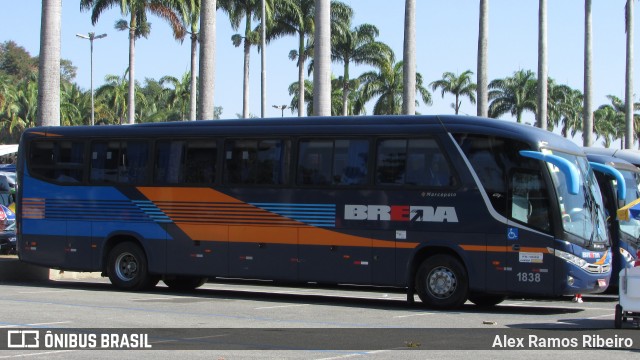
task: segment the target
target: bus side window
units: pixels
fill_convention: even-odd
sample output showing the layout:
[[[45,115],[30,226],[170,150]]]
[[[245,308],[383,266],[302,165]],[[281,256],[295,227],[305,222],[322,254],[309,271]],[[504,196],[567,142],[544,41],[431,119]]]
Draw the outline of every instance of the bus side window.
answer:
[[[216,172],[217,150],[215,141],[205,140],[194,140],[187,142],[185,174],[184,177],[186,183],[197,184],[210,184],[214,182]]]
[[[90,181],[101,183],[113,183],[117,182],[117,170],[119,154],[119,141],[106,142],[100,141],[92,143],[91,150],[91,162]]]
[[[511,199],[511,217],[532,227],[547,232],[550,230],[549,210],[549,199],[544,195],[546,191],[539,173],[527,170],[516,170],[511,177],[511,186],[512,190]]]
[[[249,184],[272,185],[284,184],[288,178],[289,156],[289,149],[288,142],[281,140],[230,140],[225,143],[225,158],[224,179],[226,183],[233,184]]]
[[[185,161],[184,157],[185,149],[185,141],[161,140],[156,143],[155,156],[154,183],[159,184],[178,184],[184,182],[184,173]]]
[[[121,163],[119,169],[119,173],[118,182],[123,183],[138,184],[142,184],[146,183],[147,177],[147,166],[149,154],[149,147],[147,141],[123,141],[121,144]]]
[[[339,185],[360,185],[367,182],[367,177],[369,142],[366,140],[336,140],[334,150],[335,150],[333,168],[334,184]]]
[[[378,143],[378,156],[376,172],[376,179],[378,184],[408,185],[430,187],[450,187],[456,185],[456,180],[449,163],[442,152],[437,142],[433,139],[394,139],[390,140],[383,140]]]
[[[379,141],[377,151],[376,178],[376,182],[379,184],[392,185],[401,185],[405,183],[405,175],[407,159],[407,139],[391,139]]]
[[[297,171],[297,184],[302,185],[329,185],[332,176],[331,165],[333,154],[333,141],[329,140],[305,140],[299,142],[299,151]]]
[[[30,151],[31,169],[33,174],[40,176],[46,179],[64,183],[75,183],[83,181],[84,169],[84,142],[80,141],[64,141],[37,141],[32,143]]]

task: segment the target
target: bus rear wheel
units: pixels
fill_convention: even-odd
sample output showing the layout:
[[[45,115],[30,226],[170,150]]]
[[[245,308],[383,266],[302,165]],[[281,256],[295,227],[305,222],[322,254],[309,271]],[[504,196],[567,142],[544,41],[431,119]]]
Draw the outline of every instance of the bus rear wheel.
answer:
[[[416,290],[421,300],[426,306],[438,309],[450,309],[462,306],[467,299],[468,293],[468,278],[465,269],[459,260],[449,255],[443,254],[430,257],[423,261],[418,270],[416,276]]]
[[[142,290],[151,288],[158,283],[159,278],[149,274],[147,260],[144,252],[137,244],[130,242],[125,242],[117,245],[109,252],[107,274],[112,284],[118,288],[124,290]]]
[[[163,277],[163,281],[170,289],[180,291],[186,291],[193,290],[203,285],[209,279],[202,277],[180,276],[168,276],[164,278]]]

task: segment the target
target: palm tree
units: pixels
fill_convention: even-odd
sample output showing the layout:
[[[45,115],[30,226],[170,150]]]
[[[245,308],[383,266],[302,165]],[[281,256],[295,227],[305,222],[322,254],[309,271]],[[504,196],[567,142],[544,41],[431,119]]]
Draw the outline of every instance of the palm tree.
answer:
[[[111,75],[105,75],[105,83],[96,89],[96,100],[108,106],[102,112],[98,114],[98,118],[102,118],[96,123],[109,124],[123,124],[128,113],[129,83],[127,80],[127,71],[123,76]],[[144,94],[136,92],[135,95],[138,100],[145,101]],[[136,88],[140,89],[137,83]]]
[[[624,120],[622,122],[624,130],[621,133],[621,138],[623,142],[623,148],[629,148],[627,144],[628,139],[627,136],[627,130],[628,132],[626,121],[628,108],[631,108],[632,120],[634,116],[634,111],[640,110],[640,103],[637,102],[627,106],[626,102],[616,96],[612,95],[605,96],[610,100],[611,104],[609,105],[602,105],[599,109],[606,107],[614,110],[619,118]],[[630,140],[633,141],[633,135]]]
[[[435,91],[440,87],[442,91],[442,97],[444,98],[445,93],[452,93],[455,97],[455,101],[452,105],[456,115],[458,115],[461,104],[460,96],[467,96],[474,105],[476,102],[475,92],[476,94],[477,85],[471,81],[472,71],[467,70],[458,76],[451,72],[444,72],[441,80],[434,81],[430,84],[433,91]]]
[[[94,26],[101,15],[105,10],[118,5],[123,15],[130,15],[129,22],[123,19],[116,22],[115,28],[119,30],[129,30],[129,79],[128,112],[128,119],[131,124],[135,123],[135,40],[141,37],[147,37],[150,31],[150,25],[147,20],[147,10],[157,16],[166,20],[170,23],[175,39],[182,39],[185,34],[185,30],[180,21],[179,16],[173,7],[166,3],[154,0],[81,0],[80,4],[81,10],[87,10],[92,8],[91,20]]]
[[[314,18],[315,27],[314,36],[314,60],[315,66],[313,75],[314,79],[313,83],[314,87],[314,115],[321,116],[331,116],[331,23],[330,19],[331,7],[330,0],[316,0],[316,10]]]
[[[201,4],[200,25],[200,46],[199,73],[200,80],[199,87],[199,94],[200,98],[198,105],[197,118],[202,119],[213,119],[215,115],[214,96],[215,70],[215,55],[216,11],[217,7],[216,0],[205,1]]]
[[[289,59],[297,62],[298,72],[298,84],[297,88],[299,92],[297,96],[298,102],[297,109],[304,109],[305,105],[305,94],[304,90],[305,78],[305,63],[313,54],[312,40],[307,38],[314,33],[315,23],[315,0],[279,0],[275,2],[274,22],[266,38],[270,41],[285,36],[298,36],[298,48],[289,53]],[[340,32],[345,23],[349,23],[352,15],[352,9],[345,4],[336,0],[331,1],[331,24],[334,34]],[[303,116],[304,112],[300,111],[297,116]]]
[[[608,148],[611,146],[612,142],[620,138],[624,145],[624,115],[620,112],[616,110],[614,106],[610,105],[602,105],[594,113],[594,130],[597,139],[604,138],[604,146]]]
[[[252,45],[259,45],[261,33],[253,29],[252,20],[260,20],[261,14],[261,0],[219,0],[218,3],[220,8],[228,14],[231,24],[232,29],[236,31],[238,30],[243,19],[245,20],[245,26],[244,35],[236,34],[232,35],[232,41],[235,47],[239,47],[242,43],[244,51],[244,68],[243,95],[243,118],[249,118],[249,78],[250,50]],[[271,13],[272,1],[269,1],[267,7],[269,7],[268,13]]]
[[[190,105],[191,89],[191,75],[187,71],[181,79],[171,76],[164,76],[160,79],[159,84],[163,85],[167,83],[173,86],[173,89],[163,89],[168,91],[163,93],[167,95],[167,107],[170,109],[175,109],[181,121],[186,120],[187,109]]]
[[[332,60],[343,62],[344,68],[342,96],[342,116],[348,116],[349,104],[350,83],[349,68],[350,64],[359,65],[365,64],[377,67],[383,66],[387,59],[394,59],[394,55],[392,49],[387,45],[381,42],[374,40],[380,35],[376,26],[368,24],[363,24],[341,34],[337,34],[332,41]]]
[[[42,0],[42,7],[39,64],[38,89],[38,117],[37,121],[38,125],[47,126],[60,126],[60,45],[62,0]]]
[[[91,99],[90,92],[83,92],[78,85],[65,82],[61,84],[61,105],[60,103],[61,112],[60,116],[61,120],[61,125],[65,126],[84,125],[90,124],[91,118]]]
[[[181,16],[183,25],[190,35],[191,42],[190,63],[190,93],[189,120],[196,120],[197,104],[197,50],[201,5],[201,0],[182,0],[176,2],[177,8]]]
[[[304,64],[308,57],[308,53],[305,46],[306,37],[313,33],[314,25],[315,0],[302,0],[298,1],[276,1],[276,8],[275,23],[268,36],[270,41],[271,40],[287,35],[298,35],[298,50],[290,51],[289,58],[293,60],[297,60],[298,72],[298,84],[297,88],[299,92],[297,96],[298,102],[296,109],[303,109],[305,102],[305,91],[306,84],[304,72]],[[303,111],[299,111],[297,116],[303,116]]]
[[[343,76],[338,78],[332,78],[331,109],[332,116],[338,116],[342,113],[343,105],[343,98],[344,80]],[[349,92],[349,104],[348,115],[356,115],[364,113],[364,106],[360,103],[361,97],[361,92],[358,88],[360,82],[356,79],[348,81],[350,82],[349,88],[355,90]],[[306,80],[304,89],[306,106],[306,115],[313,115],[313,85],[311,81]],[[288,87],[289,95],[293,95],[290,105],[291,110],[301,112],[297,107],[298,105],[299,83],[296,81]]]
[[[37,116],[39,103],[38,98],[38,83],[36,74],[31,74],[29,78],[19,83],[16,88],[12,101],[14,104],[11,115],[10,130],[20,132],[27,128],[34,127],[40,124],[39,123],[36,117]],[[57,116],[60,116],[58,112]]]
[[[377,97],[373,110],[374,115],[382,115],[401,114],[402,110],[403,92],[404,83],[403,79],[403,62],[401,61],[394,64],[390,63],[385,64],[379,71],[371,71],[363,73],[359,78],[363,86],[361,103],[363,104]],[[422,75],[416,72],[416,90],[420,95],[425,104],[431,105],[432,101],[430,92],[423,86]]]
[[[548,80],[547,69],[547,0],[539,0],[539,19],[538,50],[538,84],[537,93],[538,97],[537,106],[537,117],[538,127],[545,129],[547,128],[547,95],[548,90],[547,83]]]
[[[592,91],[593,87],[592,78],[592,17],[591,12],[592,4],[592,0],[585,0],[585,32],[584,65],[584,87],[583,120],[583,146],[591,146],[593,143],[593,130]]]
[[[403,114],[410,115],[415,115],[416,67],[416,28],[415,24],[416,12],[416,0],[405,0],[405,7],[404,30],[403,57],[404,61],[403,78]]]
[[[633,135],[634,133],[633,110],[632,106],[633,102],[633,0],[627,0],[625,18],[626,44],[626,61],[625,84],[625,103],[627,104],[625,112],[625,143],[627,149],[632,149],[634,140]]]
[[[490,102],[488,110],[489,117],[496,118],[508,113],[516,117],[517,122],[521,123],[524,111],[527,110],[536,113],[536,93],[537,83],[535,79],[535,74],[529,70],[520,70],[515,72],[513,76],[502,79],[498,79],[494,80],[489,83],[489,98]]]
[[[564,137],[569,138],[569,134],[573,137],[580,130],[584,131],[584,127],[582,115],[584,114],[583,109],[583,95],[579,90],[573,89],[569,89],[569,91],[565,94],[564,101],[560,106],[560,115],[561,117],[560,122],[562,125],[561,133]],[[590,132],[593,132],[592,127]]]
[[[479,15],[478,51],[477,68],[477,116],[488,117],[488,82],[487,78],[488,66],[488,22],[489,0],[480,0]]]

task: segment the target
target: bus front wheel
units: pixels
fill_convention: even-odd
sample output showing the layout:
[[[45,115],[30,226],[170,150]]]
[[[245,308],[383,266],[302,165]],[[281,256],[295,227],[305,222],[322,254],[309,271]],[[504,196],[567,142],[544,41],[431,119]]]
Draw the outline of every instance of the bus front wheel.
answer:
[[[129,242],[124,242],[115,246],[109,253],[107,273],[112,284],[118,288],[124,290],[141,290],[150,288],[156,285],[160,278],[152,276],[148,273],[148,266],[146,257],[144,251],[136,244]]]
[[[468,278],[465,269],[459,260],[449,255],[443,254],[430,257],[423,261],[418,270],[416,276],[416,290],[422,302],[428,307],[440,309],[450,309],[462,306],[467,299],[468,293]]]

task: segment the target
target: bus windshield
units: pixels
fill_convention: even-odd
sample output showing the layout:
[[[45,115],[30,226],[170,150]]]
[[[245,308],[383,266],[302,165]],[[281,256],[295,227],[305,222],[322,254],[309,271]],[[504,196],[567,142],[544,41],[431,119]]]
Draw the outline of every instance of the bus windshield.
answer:
[[[618,169],[624,177],[627,190],[626,193],[626,203],[628,204],[634,201],[639,197],[640,191],[640,174],[634,171]],[[630,217],[628,221],[620,221],[620,230],[630,236],[637,241],[640,236],[640,221]]]
[[[581,175],[581,185],[577,194],[573,195],[568,191],[565,176],[555,165],[548,164],[552,176],[557,198],[562,214],[562,223],[564,231],[575,236],[566,239],[571,242],[575,242],[579,245],[599,249],[608,248],[609,240],[606,232],[604,208],[601,203],[601,198],[600,190],[594,175],[590,168],[586,157],[578,156],[566,153],[554,152],[554,154],[567,160],[576,165]]]

